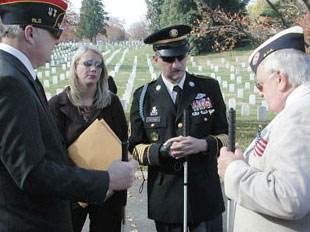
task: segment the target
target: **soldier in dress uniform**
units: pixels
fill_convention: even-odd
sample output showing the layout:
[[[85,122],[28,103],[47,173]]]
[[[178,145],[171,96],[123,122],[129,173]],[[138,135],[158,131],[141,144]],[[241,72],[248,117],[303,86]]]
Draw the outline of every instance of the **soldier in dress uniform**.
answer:
[[[192,75],[185,71],[189,48],[189,44],[186,38],[192,28],[184,24],[165,28],[148,36],[144,41],[147,45],[152,43],[154,52],[153,60],[161,69],[161,75],[155,80],[137,89],[134,94],[130,115],[131,128],[130,149],[142,165],[148,165],[148,218],[155,220],[156,229],[160,232],[178,232],[183,230],[183,165],[184,157],[188,157],[188,224],[190,232],[222,231],[222,214],[224,207],[219,178],[217,171],[217,157],[222,146],[227,144],[227,133],[228,129],[226,115],[226,109],[218,82],[212,78]],[[189,112],[189,136],[182,136],[183,128],[183,112],[186,108]]]

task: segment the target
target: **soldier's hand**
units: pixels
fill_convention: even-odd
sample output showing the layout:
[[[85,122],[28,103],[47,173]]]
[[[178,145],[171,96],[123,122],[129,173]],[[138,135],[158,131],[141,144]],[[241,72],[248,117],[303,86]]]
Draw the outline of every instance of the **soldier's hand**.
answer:
[[[202,139],[198,139],[190,136],[182,137],[184,136],[178,136],[180,137],[175,137],[168,140],[168,141],[172,142],[172,144],[170,148],[171,152],[171,155],[177,159],[182,158],[189,155],[198,153],[207,150],[207,144],[206,140]]]
[[[124,162],[119,159],[114,160],[110,166],[108,170],[109,176],[109,189],[114,190],[122,190],[127,189],[131,187],[135,178],[135,170],[138,166],[138,162],[137,161],[132,159],[132,156],[129,156],[129,162]]]

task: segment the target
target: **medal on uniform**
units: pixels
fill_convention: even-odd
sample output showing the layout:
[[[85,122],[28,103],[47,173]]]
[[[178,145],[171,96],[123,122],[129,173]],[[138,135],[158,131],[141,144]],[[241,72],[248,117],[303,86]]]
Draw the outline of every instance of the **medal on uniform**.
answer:
[[[191,81],[190,80],[189,85],[190,87],[194,87],[195,85],[195,83]]]
[[[155,142],[158,141],[159,137],[158,133],[154,132],[153,131],[150,135],[151,140]]]

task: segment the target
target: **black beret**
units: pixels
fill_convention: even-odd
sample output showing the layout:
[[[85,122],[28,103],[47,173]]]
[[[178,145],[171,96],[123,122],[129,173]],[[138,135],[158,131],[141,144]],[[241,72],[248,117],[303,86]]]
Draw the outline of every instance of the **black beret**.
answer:
[[[158,55],[167,57],[171,56],[177,56],[183,54],[184,54],[189,51],[189,46],[188,42],[186,38],[187,36],[191,31],[191,27],[187,25],[174,25],[176,26],[172,26],[164,28],[158,31],[153,33],[144,39],[144,43],[147,44],[151,44],[153,45],[153,49]]]
[[[0,15],[2,23],[6,25],[12,25],[10,24],[21,25],[32,25],[40,27],[50,28],[56,30],[61,30],[60,25],[62,21],[66,11],[67,7],[67,3],[61,0],[2,0],[0,3]]]
[[[303,52],[305,52],[305,45],[303,28],[299,26],[296,26],[283,30],[267,40],[256,49],[254,51],[250,56],[249,58],[249,62],[252,69],[255,73],[256,73],[258,65],[269,55],[275,51],[282,49],[294,49],[299,50]]]

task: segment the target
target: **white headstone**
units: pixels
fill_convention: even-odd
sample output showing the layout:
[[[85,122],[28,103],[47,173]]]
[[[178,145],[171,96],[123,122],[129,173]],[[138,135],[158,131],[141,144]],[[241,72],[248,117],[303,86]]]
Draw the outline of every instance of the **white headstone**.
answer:
[[[231,73],[230,76],[230,80],[235,80],[235,74]]]
[[[257,121],[266,121],[267,119],[267,111],[265,106],[259,106],[257,109]]]
[[[52,67],[52,73],[56,73],[56,68],[54,67]]]
[[[247,82],[245,84],[245,89],[250,89],[250,84],[251,83]]]
[[[234,84],[229,84],[229,92],[234,92]]]
[[[62,70],[66,70],[67,68],[66,64],[62,64]]]
[[[214,66],[214,71],[217,72],[218,72],[219,68],[218,66]]]
[[[45,63],[46,70],[47,69],[51,68],[50,67],[50,63]]]
[[[48,70],[45,71],[45,76],[48,77],[50,76],[50,71]]]
[[[250,95],[249,96],[249,104],[255,105],[256,101],[256,96],[252,94]]]
[[[241,107],[241,116],[248,117],[250,114],[250,109],[248,104],[243,104]]]
[[[58,77],[57,76],[53,76],[53,80],[52,83],[54,84],[58,84]]]
[[[49,80],[44,80],[43,83],[43,87],[48,88],[50,87]]]
[[[201,72],[202,72],[203,68],[202,66],[198,66],[198,71]]]
[[[42,77],[42,72],[38,72],[37,75],[37,76],[40,80]]]
[[[242,76],[237,76],[237,84],[241,84],[242,82]]]
[[[221,76],[217,76],[216,78],[219,83],[221,83]]]
[[[243,98],[244,94],[243,96],[243,89],[239,88],[238,88],[237,92],[238,94],[238,98]]]
[[[229,110],[231,108],[236,109],[236,100],[234,98],[230,98],[229,101]]]
[[[61,81],[65,80],[65,74],[63,73],[60,74],[60,79]]]
[[[223,88],[227,88],[228,86],[228,85],[227,81],[223,81],[222,84],[223,84]]]
[[[230,71],[233,72],[235,71],[235,67],[233,65],[230,67]]]

